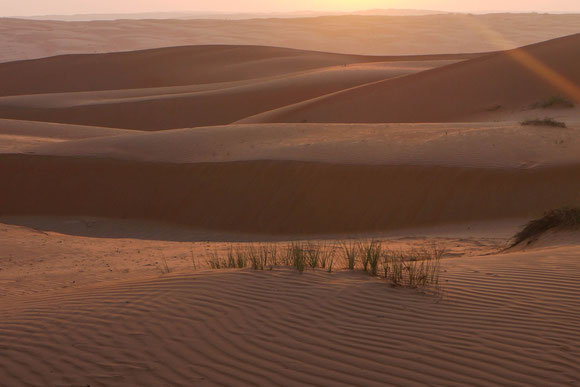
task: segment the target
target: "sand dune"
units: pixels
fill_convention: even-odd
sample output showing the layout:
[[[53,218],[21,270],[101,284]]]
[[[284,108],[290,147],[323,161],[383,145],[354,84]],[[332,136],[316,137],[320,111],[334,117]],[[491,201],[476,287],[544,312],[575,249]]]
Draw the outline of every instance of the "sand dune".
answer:
[[[411,56],[372,56],[350,55],[262,46],[201,46],[172,47],[138,51],[87,55],[66,55],[34,60],[13,62],[0,64],[0,80],[3,86],[0,92],[2,96],[79,91],[111,90],[162,87],[237,81],[268,77],[333,66],[390,61],[404,61],[453,60],[480,56],[480,54],[427,55]],[[63,80],[60,74],[68,74]]]
[[[508,14],[471,15],[448,14],[444,15],[410,16],[337,16],[313,18],[236,20],[133,20],[78,22],[39,21],[11,19],[0,19],[0,61],[4,62],[65,54],[96,53],[136,50],[175,46],[219,44],[235,45],[244,44],[264,46],[276,46],[317,51],[325,51],[365,55],[409,55],[496,51],[513,48],[579,32],[580,15]]]
[[[552,208],[580,205],[580,107],[538,106],[555,95],[580,105],[580,34],[559,37],[578,32],[578,15],[449,15],[392,18],[367,16],[227,21],[205,20],[146,20],[92,23],[0,20],[0,60],[69,53],[127,50],[173,45],[190,46],[94,55],[71,55],[0,64],[0,118],[0,140],[0,386],[307,385],[568,386],[580,383],[579,231],[545,232],[538,240],[509,248],[513,235],[529,220]],[[389,253],[376,259],[388,259],[401,250],[441,245],[441,282],[421,289],[394,285],[363,270],[362,252],[354,270],[347,270],[343,241],[356,242],[378,239]],[[209,270],[216,259],[262,242],[282,257],[291,241],[308,239],[302,250],[310,259],[318,248],[335,253],[332,269],[306,269],[303,274],[276,261],[269,270]],[[565,120],[567,127],[520,125],[527,118],[550,116]],[[560,38],[515,50],[484,54],[433,55],[440,52],[484,52],[554,38]],[[424,265],[420,249],[400,269],[411,277],[413,265]],[[416,52],[429,56],[391,56]]]
[[[360,165],[425,166],[526,169],[580,164],[580,123],[575,123],[567,128],[537,127],[523,127],[518,123],[454,123],[450,124],[294,124],[234,125],[164,131],[155,133],[147,132],[125,136],[111,136],[73,141],[34,148],[35,154],[52,156],[95,157],[142,162],[187,164],[194,163],[221,163],[247,161],[289,161]]]
[[[569,177],[580,173],[577,146],[579,140],[575,129],[496,127],[477,129],[468,126],[451,130],[431,125],[403,127],[366,127],[354,134],[350,126],[263,127],[205,128],[133,135],[46,145],[30,149],[36,155],[2,155],[0,174],[8,187],[0,192],[0,213],[19,215],[85,215],[165,221],[214,230],[266,233],[331,233],[377,231],[436,224],[533,216],[547,209],[576,202],[580,181]],[[505,148],[520,149],[510,154]]]
[[[494,54],[396,79],[381,81],[306,101],[240,121],[240,123],[261,122],[427,122],[472,121],[474,117],[492,119],[495,113],[502,111],[516,112],[530,108],[533,104],[542,102],[554,96],[562,96],[580,104],[580,74],[577,70],[580,65],[580,34],[566,37],[510,51]]]
[[[59,56],[38,60],[7,63],[0,65],[0,78],[3,84],[2,95],[17,95],[74,91],[109,90],[150,87],[174,86],[205,83],[213,83],[258,78],[330,66],[364,62],[364,57],[294,50],[270,47],[248,46],[189,46],[154,49],[133,52],[111,53],[96,55],[83,55]],[[368,62],[383,60],[378,58],[366,58]],[[59,74],[68,74],[64,80]],[[18,71],[18,78],[12,75]]]
[[[225,61],[216,70],[208,64],[208,68],[199,70],[194,79],[188,79],[190,73],[184,70],[183,78],[171,73],[176,78],[162,82],[199,82],[203,84],[171,87],[149,87],[161,83],[153,80],[148,84],[147,76],[135,81],[139,89],[51,94],[41,94],[0,98],[0,117],[30,120],[148,130],[154,130],[226,124],[260,113],[356,86],[389,78],[411,74],[455,62],[460,59],[426,60],[430,57],[406,58],[414,61],[399,61],[403,58],[384,58],[390,62],[345,65],[326,67],[330,63],[340,63],[345,56],[331,56],[330,60],[325,59],[325,54],[282,50],[287,56],[281,58],[258,60],[249,54],[253,59],[244,63],[244,72],[235,72],[237,58],[220,57]],[[99,62],[107,58],[96,56],[78,71],[79,79],[70,78],[68,85],[59,85],[62,89],[78,87],[90,88],[81,80],[83,71],[92,72],[99,68],[101,78],[112,79],[123,72],[119,65],[100,67]],[[308,66],[319,66],[317,69],[248,80],[244,80],[250,69],[254,77],[276,71],[296,71],[305,67],[300,58],[308,62]],[[209,83],[218,80],[210,71],[223,72],[221,79],[232,78],[237,80],[229,82]],[[31,83],[14,84],[13,94],[24,92]],[[128,87],[129,83],[122,79],[108,87],[117,88]],[[348,57],[347,61],[372,61],[378,59],[366,57]],[[145,66],[153,73],[166,74],[161,62],[159,68]],[[175,55],[170,51],[159,56],[171,61]],[[72,62],[65,56],[63,63],[54,68],[67,67]],[[194,61],[198,54],[184,55]],[[46,68],[45,62],[37,64],[40,69]],[[265,53],[277,49],[263,48]],[[245,52],[245,48],[237,48],[241,52]],[[35,71],[40,76],[45,72]],[[205,48],[211,52],[216,48]]]
[[[294,385],[317,384],[382,386],[387,385],[574,385],[580,377],[577,359],[580,354],[580,310],[575,298],[580,290],[576,275],[580,268],[577,245],[538,251],[494,256],[448,259],[444,262],[446,290],[444,299],[422,294],[414,290],[388,287],[381,281],[362,273],[309,271],[301,276],[293,271],[277,268],[270,272],[251,271],[179,273],[83,286],[75,285],[63,290],[35,296],[20,296],[16,305],[10,297],[0,299],[0,344],[3,348],[0,379],[9,385],[94,385],[123,386],[128,384],[209,385]]]

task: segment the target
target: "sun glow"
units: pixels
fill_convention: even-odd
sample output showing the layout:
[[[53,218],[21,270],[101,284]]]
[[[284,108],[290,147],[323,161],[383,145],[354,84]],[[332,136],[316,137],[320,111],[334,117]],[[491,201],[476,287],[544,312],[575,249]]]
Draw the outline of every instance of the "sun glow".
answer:
[[[516,49],[507,51],[513,59],[542,79],[557,88],[562,92],[572,98],[576,103],[580,103],[580,89],[576,84],[552,69],[547,65],[525,51],[520,49]],[[475,18],[469,18],[469,23],[466,23],[466,28],[475,28],[481,31],[488,41],[492,43],[500,51],[507,50],[516,45],[500,33],[494,30],[482,22]]]

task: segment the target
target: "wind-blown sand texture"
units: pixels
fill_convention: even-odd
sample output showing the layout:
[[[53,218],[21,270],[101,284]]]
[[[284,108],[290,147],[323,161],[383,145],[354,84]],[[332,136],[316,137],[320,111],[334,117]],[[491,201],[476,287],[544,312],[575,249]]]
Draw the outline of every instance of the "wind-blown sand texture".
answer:
[[[308,50],[367,55],[411,55],[493,51],[513,48],[571,34],[577,33],[580,22],[580,15],[506,14],[473,15],[448,14],[444,15],[409,16],[334,16],[310,18],[234,20],[134,20],[73,22],[0,19],[0,62],[37,58],[65,54],[113,52],[176,46],[213,44],[275,46]]]
[[[94,240],[53,233],[40,233],[22,228],[3,225],[3,246],[17,248],[11,253],[12,263],[0,275],[5,290],[20,289],[28,294],[0,296],[0,378],[8,385],[191,385],[269,385],[273,384],[294,385],[574,385],[580,378],[578,363],[580,310],[575,298],[580,290],[576,274],[580,270],[576,245],[562,245],[522,252],[478,257],[449,258],[444,260],[445,297],[439,298],[410,289],[392,288],[364,273],[309,271],[302,275],[281,267],[268,272],[240,271],[211,272],[186,269],[166,275],[153,274],[160,255],[181,255],[171,246],[135,240]],[[51,283],[67,281],[62,290],[32,294],[47,282],[22,283],[27,261],[52,270]],[[110,275],[84,276],[80,274],[57,277],[65,270],[78,271],[86,260]],[[470,243],[484,240],[470,237],[454,243],[467,251]],[[70,260],[56,259],[66,249],[70,250]],[[132,271],[148,264],[150,274]],[[24,249],[16,246],[25,241],[35,241]]]
[[[465,385],[548,386],[580,384],[579,232],[547,232],[536,241],[507,249],[511,237],[529,220],[552,208],[580,205],[580,120],[578,102],[580,35],[576,34],[505,52],[439,55],[378,57],[327,53],[333,45],[319,51],[239,45],[205,45],[91,55],[74,55],[0,64],[0,337],[0,386],[242,385]],[[394,286],[359,269],[348,271],[340,255],[332,272],[308,269],[302,274],[281,265],[268,270],[209,270],[212,253],[227,254],[231,247],[263,243],[283,249],[295,239],[319,242],[341,254],[341,242],[374,238],[395,251],[437,244],[447,247],[441,262],[441,286],[418,289]],[[498,15],[483,16],[447,15],[409,18],[406,23],[446,22],[443,32],[454,30],[459,22],[472,26],[510,21],[511,37],[557,37],[576,16]],[[101,37],[110,40],[138,25],[165,38],[151,26],[236,25],[233,21],[129,21],[92,24],[78,40],[87,44],[98,27],[120,28]],[[266,36],[268,22],[325,27],[350,21],[354,40],[361,22],[385,22],[386,18],[347,18],[241,21],[238,26],[262,26],[259,36]],[[565,121],[565,127],[520,125],[520,120],[547,117]],[[48,35],[88,24],[33,22],[45,27],[60,25]],[[557,22],[560,26],[541,36],[543,27]],[[537,35],[525,32],[524,21],[537,29]],[[326,33],[338,43],[349,49],[339,35]],[[0,26],[29,22],[2,19]],[[410,51],[430,41],[427,33]],[[372,51],[374,40],[359,49]],[[129,33],[119,47],[132,43]],[[433,52],[451,47],[434,44]],[[461,38],[474,39],[468,30]]]

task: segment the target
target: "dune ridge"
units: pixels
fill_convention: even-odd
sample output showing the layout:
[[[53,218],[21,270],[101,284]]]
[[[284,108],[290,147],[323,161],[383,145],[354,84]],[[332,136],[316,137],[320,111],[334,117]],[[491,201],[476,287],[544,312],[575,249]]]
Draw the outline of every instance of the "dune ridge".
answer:
[[[7,215],[85,215],[156,220],[183,224],[204,229],[277,234],[281,233],[300,234],[377,231],[433,224],[532,216],[543,210],[576,202],[580,181],[569,178],[580,173],[579,165],[524,169],[493,169],[449,167],[364,165],[349,165],[280,161],[257,161],[183,164],[119,161],[110,159],[0,154],[0,178],[9,184],[0,193],[0,213]]]
[[[379,80],[410,74],[455,62],[457,59],[403,61],[387,58],[390,62],[383,62],[325,67],[328,63],[319,61],[310,65],[320,67],[312,70],[296,72],[301,66],[290,65],[289,74],[246,80],[244,75],[233,70],[226,74],[236,81],[207,83],[216,79],[210,76],[197,79],[203,84],[186,86],[156,87],[140,83],[140,89],[125,89],[106,91],[55,93],[0,97],[0,117],[17,119],[143,130],[162,130],[178,128],[227,124],[260,113],[337,91]],[[261,60],[248,65],[258,77],[264,67],[279,66]],[[124,86],[124,82],[118,82],[110,87],[120,88]],[[110,68],[111,75],[121,71]],[[103,70],[102,77],[108,77],[108,72]],[[317,53],[305,53],[305,57]],[[359,58],[364,62],[367,58]],[[291,61],[295,59],[282,58]],[[77,85],[73,79],[72,84]]]
[[[37,155],[91,157],[142,162],[162,162],[183,164],[249,161],[291,161],[357,165],[428,166],[523,169],[527,168],[575,165],[580,163],[580,157],[577,150],[580,145],[579,123],[573,123],[568,128],[524,127],[517,123],[494,123],[382,124],[266,124],[231,125],[181,129],[156,132],[129,132],[130,136],[106,136],[63,142],[56,144],[36,147],[29,150]]]
[[[476,57],[482,54],[423,55],[411,56],[372,56],[337,54],[320,51],[311,51],[265,46],[235,45],[200,45],[192,46],[169,47],[154,49],[113,53],[66,55],[33,60],[0,63],[0,80],[3,85],[0,96],[81,91],[113,90],[175,86],[248,80],[328,67],[362,63],[406,61],[453,60]],[[64,73],[68,74],[64,80],[59,75]],[[14,73],[18,73],[18,77],[14,77]]]
[[[129,131],[117,129],[72,125],[53,123],[0,119],[0,153],[18,153],[25,152],[31,148],[50,143],[56,143],[75,140],[109,136],[131,135],[137,133],[137,131]]]
[[[376,123],[381,122],[452,122],[493,120],[499,112],[506,111],[511,112],[525,110],[554,96],[562,96],[580,104],[580,74],[577,70],[580,65],[580,51],[576,49],[580,44],[580,33],[508,51],[489,55],[403,77],[363,85],[247,118],[237,123],[294,122]],[[556,80],[553,72],[559,76]]]

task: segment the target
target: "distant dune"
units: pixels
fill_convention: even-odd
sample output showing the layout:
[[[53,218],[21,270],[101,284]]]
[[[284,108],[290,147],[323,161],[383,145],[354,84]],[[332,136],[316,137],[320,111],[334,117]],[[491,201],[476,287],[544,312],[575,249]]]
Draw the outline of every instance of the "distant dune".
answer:
[[[91,55],[69,55],[29,61],[23,61],[0,64],[0,95],[14,95],[84,91],[130,89],[215,83],[253,79],[315,69],[324,67],[369,62],[379,62],[397,58],[345,55],[270,47],[248,46],[188,46],[155,49],[149,50]]]
[[[18,19],[35,20],[80,21],[112,20],[173,19],[190,20],[201,19],[242,20],[262,18],[293,18],[350,15],[401,16],[416,15],[426,15],[443,14],[448,12],[429,10],[403,9],[372,9],[350,12],[332,12],[310,11],[280,12],[233,13],[223,12],[155,12],[133,13],[101,14],[48,15],[32,16],[25,16],[17,17]]]
[[[0,156],[0,178],[6,185],[0,192],[0,213],[7,215],[83,215],[154,220],[182,224],[202,229],[269,234],[307,234],[379,231],[438,224],[526,217],[543,210],[577,201],[580,181],[569,177],[580,174],[580,156],[576,151],[580,145],[577,129],[529,128],[488,124],[478,128],[465,124],[453,126],[326,126],[322,125],[203,128],[100,138],[40,145]]]
[[[0,19],[0,62],[46,57],[62,54],[98,53],[190,45],[208,45],[213,44],[275,46],[307,50],[366,55],[411,55],[494,51],[513,48],[579,32],[580,15],[512,14],[469,15],[461,14],[443,14],[439,15],[409,16],[328,16],[312,18],[233,20],[138,20],[75,22],[10,19]]]
[[[228,124],[247,117],[353,87],[385,79],[411,74],[478,56],[478,54],[389,57],[375,57],[332,54],[266,47],[242,46],[193,46],[109,54],[63,56],[44,59],[0,64],[0,95],[17,95],[13,97],[0,97],[0,117],[5,118],[145,130],[155,130],[212,125]],[[58,75],[67,73],[67,77],[63,79]]]
[[[244,120],[239,123],[277,122],[344,122],[356,123],[401,122],[439,122],[493,120],[497,115],[506,112],[518,112],[555,96],[560,96],[576,104],[580,103],[580,33],[510,51],[492,54],[482,57],[412,75],[361,86],[269,112]]]
[[[137,134],[139,132],[118,129],[61,124],[42,122],[35,122],[16,120],[10,120],[0,119],[0,152],[23,152],[27,149],[33,146],[42,144],[59,142],[71,140],[85,139],[106,136],[113,136]]]

